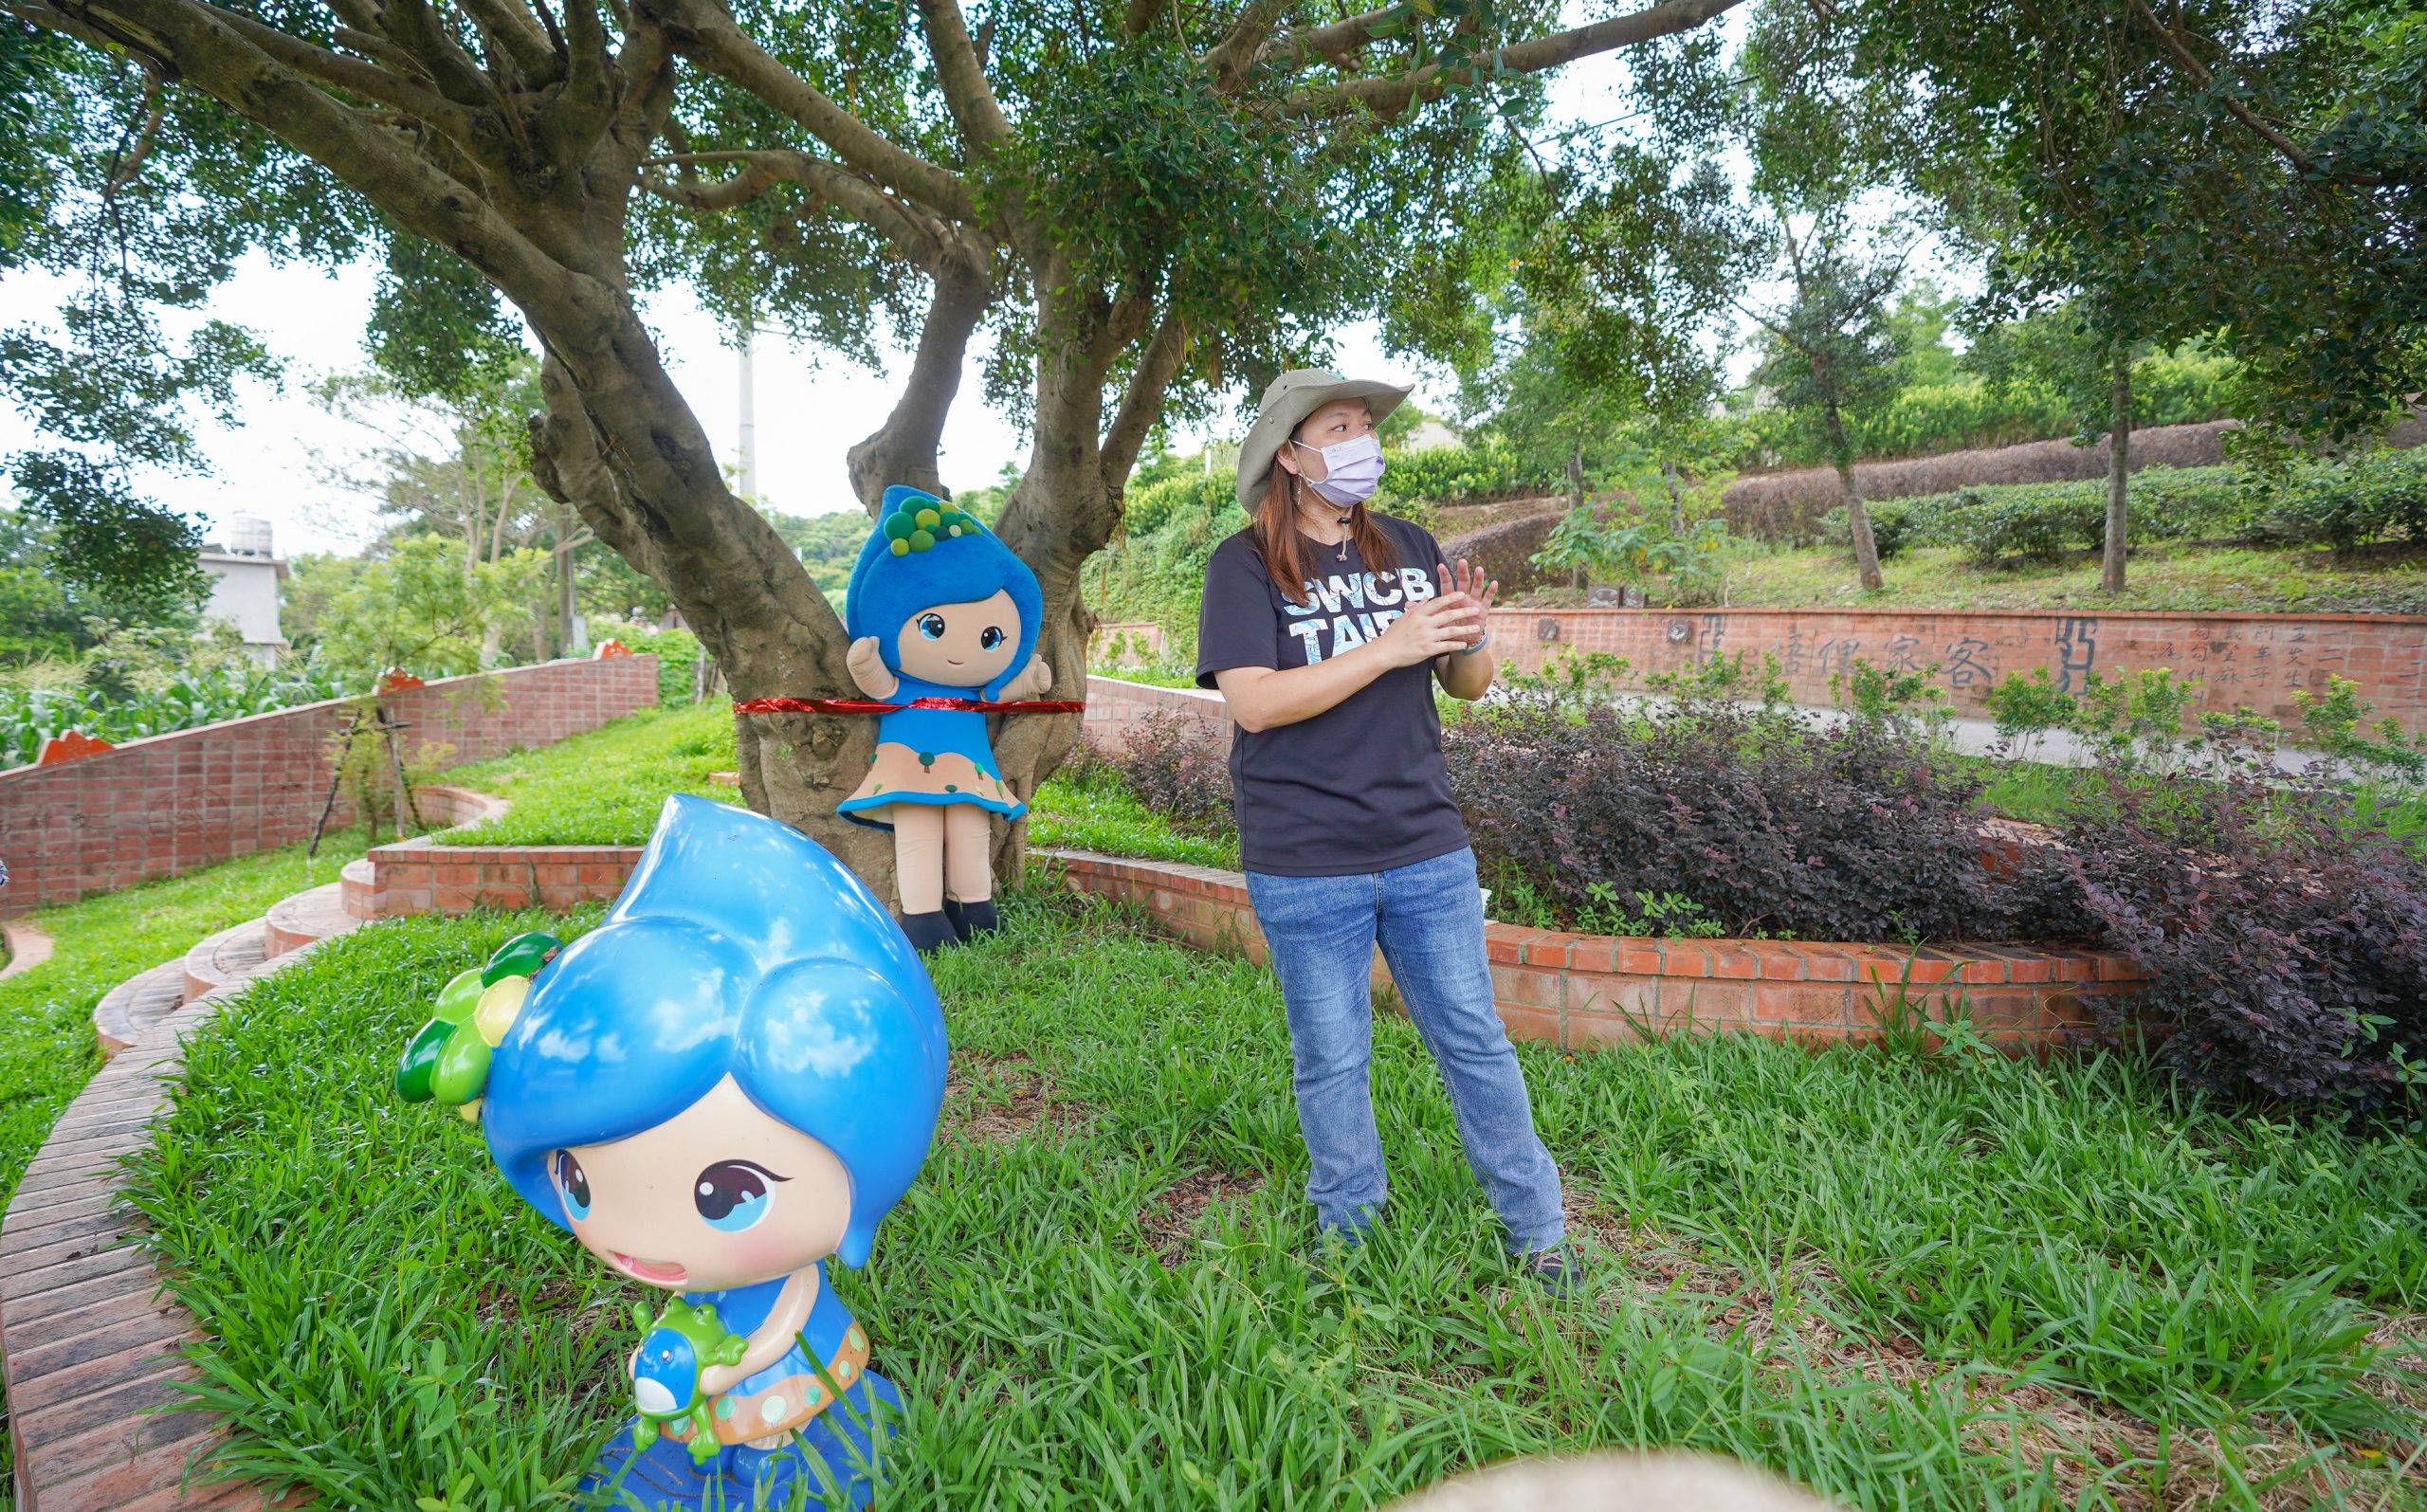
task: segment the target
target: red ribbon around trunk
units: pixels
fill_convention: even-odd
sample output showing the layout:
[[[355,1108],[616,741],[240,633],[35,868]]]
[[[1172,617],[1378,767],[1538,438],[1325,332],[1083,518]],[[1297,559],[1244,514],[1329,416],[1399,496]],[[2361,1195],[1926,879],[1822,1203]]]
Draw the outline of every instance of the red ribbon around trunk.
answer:
[[[1002,701],[955,698],[921,697],[904,703],[860,700],[766,698],[736,701],[733,706],[737,713],[809,713],[837,715],[883,715],[908,709],[919,709],[986,713],[1083,713],[1086,704],[1077,701]]]

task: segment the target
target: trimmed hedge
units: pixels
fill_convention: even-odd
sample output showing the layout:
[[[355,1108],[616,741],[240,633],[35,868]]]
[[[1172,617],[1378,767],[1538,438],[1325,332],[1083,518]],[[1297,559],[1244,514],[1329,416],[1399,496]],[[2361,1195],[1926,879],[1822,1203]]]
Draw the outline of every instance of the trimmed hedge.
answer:
[[[2427,543],[2427,452],[2377,450],[2345,461],[2299,464],[2279,479],[2228,465],[2195,468],[2151,466],[2127,482],[2128,534],[2134,542],[2189,539],[2224,539],[2274,545],[2322,545],[2344,549],[2381,542]],[[1883,560],[1910,546],[1960,547],[1976,566],[1988,567],[2010,561],[2053,560],[2074,551],[2098,551],[2105,545],[2106,481],[1966,487],[1935,496],[1867,503]],[[1850,544],[1847,514],[1841,506],[1821,519],[1822,536],[1834,544]]]

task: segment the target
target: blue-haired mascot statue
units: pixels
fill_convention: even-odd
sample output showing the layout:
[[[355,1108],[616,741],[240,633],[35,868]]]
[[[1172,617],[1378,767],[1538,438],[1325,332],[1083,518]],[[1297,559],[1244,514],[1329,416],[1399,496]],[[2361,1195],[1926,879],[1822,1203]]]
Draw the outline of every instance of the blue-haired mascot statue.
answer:
[[[862,693],[885,703],[867,777],[837,810],[851,821],[893,830],[903,930],[922,952],[992,932],[999,926],[993,896],[991,817],[1016,820],[1027,807],[1005,782],[990,743],[985,715],[1015,709],[1051,687],[1051,669],[1036,652],[1043,616],[1042,589],[1031,569],[981,522],[921,490],[896,485],[883,495],[878,524],[860,554],[847,590],[845,625],[852,640],[847,665]],[[1076,709],[1070,705],[1025,704],[1031,710]]]
[[[914,1180],[931,1142],[946,1078],[946,1034],[938,1000],[919,956],[870,889],[823,848],[776,820],[692,795],[669,797],[645,853],[604,923],[563,947],[543,934],[520,937],[443,990],[435,1016],[407,1049],[396,1078],[405,1098],[453,1104],[481,1122],[497,1167],[521,1197],[617,1273],[670,1295],[629,1361],[636,1410],[585,1483],[621,1505],[647,1508],[866,1505],[880,1478],[883,1443],[900,1395],[869,1367],[869,1339],[830,1286],[826,1260],[864,1265],[879,1224]]]

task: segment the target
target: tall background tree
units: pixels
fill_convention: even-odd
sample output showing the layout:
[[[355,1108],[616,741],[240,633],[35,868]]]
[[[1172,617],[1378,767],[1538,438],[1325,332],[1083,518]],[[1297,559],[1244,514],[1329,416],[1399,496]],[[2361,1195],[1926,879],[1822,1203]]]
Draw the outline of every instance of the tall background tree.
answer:
[[[2060,311],[2064,338],[2023,354],[2071,395],[2081,439],[2111,438],[2103,585],[2125,587],[2125,487],[2134,413],[2131,362],[2149,347],[2204,336],[2239,363],[2243,448],[2262,457],[2299,444],[2340,446],[2369,437],[2427,386],[2427,22],[2403,0],[2322,0],[2294,9],[2239,0],[1998,0],[1955,10],[1883,3],[1843,8],[1840,24],[1860,38],[1846,71],[1892,90],[1907,123],[1897,165],[1903,180],[1935,204],[1955,242],[1984,257],[1989,274],[1979,323]]]
[[[671,597],[743,697],[846,692],[845,640],[833,611],[762,517],[735,499],[638,313],[641,290],[681,277],[733,323],[760,319],[832,348],[867,350],[886,329],[918,332],[908,382],[885,425],[852,449],[852,485],[865,502],[889,482],[937,486],[937,444],[973,337],[992,335],[988,393],[1031,427],[1030,462],[995,524],[1047,590],[1043,649],[1066,690],[1084,671],[1078,567],[1113,531],[1129,468],[1154,425],[1321,348],[1323,331],[1372,306],[1388,273],[1455,211],[1462,190],[1539,106],[1528,77],[1578,58],[1691,31],[1737,0],[1672,0],[1561,27],[1551,7],[1446,0],[1353,13],[1268,0],[1219,7],[1086,3],[994,7],[973,26],[954,0],[731,10],[713,0],[394,0],[259,9],[178,0],[0,0],[18,21],[73,43],[119,91],[59,156],[89,156],[152,96],[191,118],[189,133],[154,133],[154,165],[224,240],[255,237],[327,257],[382,245],[434,353],[495,319],[499,291],[538,338],[545,413],[533,428],[534,476]],[[882,881],[885,851],[831,815],[873,736],[864,722],[755,715],[739,723],[740,781],[752,805],[802,826]],[[1022,792],[1069,746],[1074,720],[1015,720],[995,748]],[[177,171],[210,151],[268,173],[184,185]],[[298,212],[271,191],[307,182],[335,207]]]

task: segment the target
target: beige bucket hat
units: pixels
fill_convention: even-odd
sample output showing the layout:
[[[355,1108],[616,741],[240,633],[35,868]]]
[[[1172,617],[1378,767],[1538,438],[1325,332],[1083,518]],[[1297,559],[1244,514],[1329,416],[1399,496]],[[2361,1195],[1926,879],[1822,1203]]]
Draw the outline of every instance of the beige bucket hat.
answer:
[[[1329,370],[1292,370],[1280,374],[1268,388],[1259,402],[1257,416],[1242,445],[1236,475],[1236,493],[1242,507],[1252,516],[1278,450],[1308,416],[1335,400],[1368,399],[1373,419],[1378,425],[1409,395],[1410,389],[1375,380],[1353,380]]]

